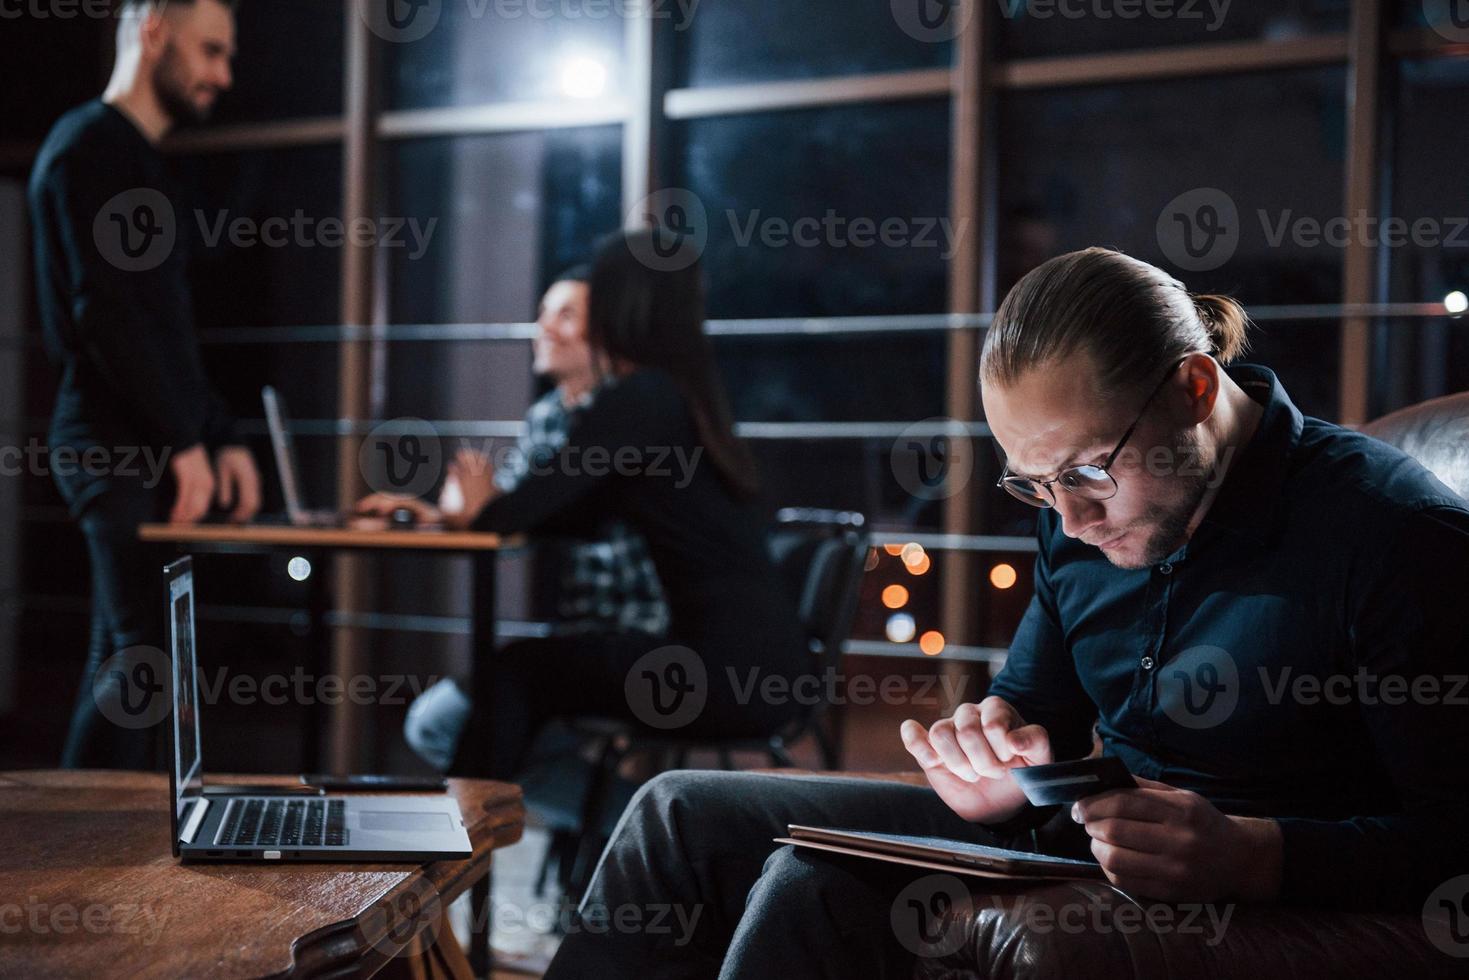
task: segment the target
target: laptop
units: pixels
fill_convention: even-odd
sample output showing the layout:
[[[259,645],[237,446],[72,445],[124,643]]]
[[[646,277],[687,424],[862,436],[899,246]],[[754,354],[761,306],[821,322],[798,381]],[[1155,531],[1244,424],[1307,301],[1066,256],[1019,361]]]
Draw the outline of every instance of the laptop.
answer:
[[[173,856],[189,861],[421,861],[468,858],[473,852],[456,799],[445,794],[376,796],[356,795],[289,796],[207,795],[204,788],[195,635],[194,577],[191,558],[184,557],[165,567],[167,643],[171,661],[171,835]]]
[[[303,503],[297,454],[283,400],[274,387],[268,385],[262,388],[263,406],[274,458],[280,478],[286,510],[285,523],[297,527],[345,527],[347,516],[335,510],[310,510]]]

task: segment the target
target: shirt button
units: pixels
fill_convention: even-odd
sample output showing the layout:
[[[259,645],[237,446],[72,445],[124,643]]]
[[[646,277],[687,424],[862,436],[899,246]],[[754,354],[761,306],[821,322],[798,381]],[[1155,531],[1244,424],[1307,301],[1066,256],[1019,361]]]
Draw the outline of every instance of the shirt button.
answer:
[[[1152,669],[1154,665],[1154,659],[1150,656],[1145,656],[1141,659],[1140,664],[1141,668],[1146,671]]]
[[[1173,570],[1173,564],[1166,562],[1158,566],[1158,571],[1164,575],[1170,575]]]

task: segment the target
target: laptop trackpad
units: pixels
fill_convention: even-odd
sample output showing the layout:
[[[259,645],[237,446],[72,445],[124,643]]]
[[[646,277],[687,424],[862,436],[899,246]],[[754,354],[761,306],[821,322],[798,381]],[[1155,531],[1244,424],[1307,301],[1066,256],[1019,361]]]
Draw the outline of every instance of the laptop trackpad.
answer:
[[[445,831],[453,828],[448,814],[440,812],[402,811],[361,811],[358,815],[358,824],[361,829],[367,831]]]

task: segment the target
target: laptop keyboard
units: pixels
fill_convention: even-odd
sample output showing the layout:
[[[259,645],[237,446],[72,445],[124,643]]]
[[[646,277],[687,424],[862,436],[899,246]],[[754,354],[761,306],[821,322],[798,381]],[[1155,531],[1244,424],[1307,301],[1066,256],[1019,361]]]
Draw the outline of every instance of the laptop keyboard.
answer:
[[[348,846],[350,833],[345,826],[345,800],[231,799],[217,842],[221,846]]]

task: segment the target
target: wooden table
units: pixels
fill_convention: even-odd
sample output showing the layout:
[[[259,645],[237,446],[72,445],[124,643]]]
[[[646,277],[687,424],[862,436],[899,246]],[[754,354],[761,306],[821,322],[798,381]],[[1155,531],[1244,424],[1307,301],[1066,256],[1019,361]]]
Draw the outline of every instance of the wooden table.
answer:
[[[266,977],[372,976],[380,971],[419,977],[471,978],[470,967],[443,914],[451,902],[490,871],[492,851],[520,839],[524,810],[517,786],[482,780],[451,780],[450,791],[459,802],[473,847],[470,859],[423,864],[180,864],[169,849],[168,777],[150,773],[72,770],[0,772],[0,976],[42,980],[49,977],[247,978]]]
[[[470,556],[473,565],[470,597],[471,637],[471,673],[492,656],[496,647],[495,584],[498,555],[525,545],[524,537],[481,532],[426,529],[369,530],[350,528],[318,528],[283,525],[197,525],[143,524],[138,532],[141,541],[172,546],[187,552],[253,553],[286,550],[314,557],[309,596],[309,669],[317,676],[351,677],[361,669],[333,645],[329,616],[332,610],[331,562],[318,559],[326,552],[415,552]],[[492,905],[488,875],[475,883],[471,900],[475,910],[470,959],[476,972],[487,973],[492,965],[488,916]],[[323,707],[318,698],[306,704],[307,720],[302,733],[302,771],[321,771],[319,745],[323,724]],[[362,764],[352,756],[364,740],[356,730],[338,733],[336,738],[328,745],[326,769],[339,772],[358,771]],[[207,582],[199,595],[218,595]],[[350,713],[345,727],[352,729]]]

